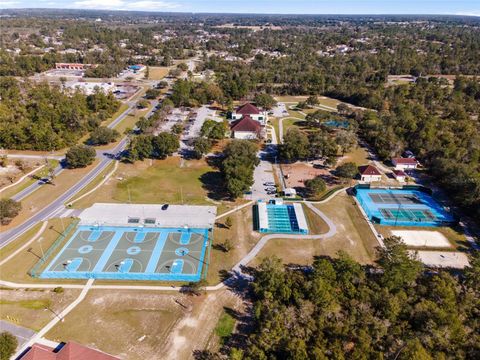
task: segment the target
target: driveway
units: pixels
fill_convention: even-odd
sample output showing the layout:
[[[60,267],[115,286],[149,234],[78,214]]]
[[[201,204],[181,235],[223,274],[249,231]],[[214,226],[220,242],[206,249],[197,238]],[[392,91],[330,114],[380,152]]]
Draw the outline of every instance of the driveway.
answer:
[[[271,116],[279,118],[282,117],[289,116],[285,103],[278,102],[276,106],[272,108],[273,115],[271,115]]]
[[[30,340],[36,333],[32,330],[7,322],[3,320],[0,320],[0,332],[6,331],[12,334],[17,338],[18,342],[18,348],[21,348],[23,344],[24,344]]]

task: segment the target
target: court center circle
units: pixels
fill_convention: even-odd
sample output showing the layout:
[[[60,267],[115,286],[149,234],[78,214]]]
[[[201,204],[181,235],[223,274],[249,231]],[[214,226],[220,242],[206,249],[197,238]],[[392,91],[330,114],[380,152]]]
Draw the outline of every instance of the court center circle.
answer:
[[[81,254],[85,254],[90,253],[93,249],[94,248],[90,245],[83,245],[85,246],[81,246],[78,250],[79,253]]]
[[[127,252],[127,254],[131,255],[135,255],[141,252],[141,248],[137,246],[131,246],[133,247],[129,247],[126,252]]]
[[[184,256],[188,254],[189,251],[190,250],[184,247],[180,247],[182,248],[178,248],[175,250],[175,254],[178,256]]]

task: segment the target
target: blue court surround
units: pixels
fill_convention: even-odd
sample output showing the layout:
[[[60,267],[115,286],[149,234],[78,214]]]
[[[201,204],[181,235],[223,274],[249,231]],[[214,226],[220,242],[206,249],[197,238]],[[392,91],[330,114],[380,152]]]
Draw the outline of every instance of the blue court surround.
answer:
[[[41,274],[39,278],[82,279],[94,278],[99,279],[126,280],[148,280],[196,282],[200,280],[209,241],[209,229],[203,229],[124,227],[107,226],[103,227],[80,225],[60,251],[49,263]],[[125,257],[121,262],[114,264],[115,271],[105,271],[106,266],[109,270],[113,267],[110,259],[114,251],[124,251]],[[130,240],[131,246],[123,249],[117,249],[124,233],[138,232]],[[83,262],[90,263],[94,252],[102,254],[92,264],[93,269],[86,271],[78,271]],[[147,235],[152,233],[157,234],[149,252],[141,249],[142,243],[148,241]],[[159,270],[159,262],[163,261],[163,257],[167,256],[171,263],[167,270]],[[191,244],[193,233],[202,236],[193,243],[197,243],[195,252],[192,256]],[[196,273],[185,273],[185,268],[188,263],[196,265]],[[139,266],[139,260],[134,258],[140,254],[142,258],[141,271],[133,272],[134,268]],[[78,240],[77,235],[81,237],[81,232],[90,231],[89,237]],[[102,239],[102,233],[112,232],[114,236],[109,239]],[[165,249],[167,241],[173,249],[166,256]],[[77,253],[74,258],[62,254],[68,251]],[[169,235],[180,233],[180,237],[175,239],[168,239]],[[75,245],[82,240],[84,245],[75,248]],[[186,260],[179,259],[179,257],[190,257]],[[58,267],[59,262],[64,265]],[[58,265],[54,270],[54,264]]]

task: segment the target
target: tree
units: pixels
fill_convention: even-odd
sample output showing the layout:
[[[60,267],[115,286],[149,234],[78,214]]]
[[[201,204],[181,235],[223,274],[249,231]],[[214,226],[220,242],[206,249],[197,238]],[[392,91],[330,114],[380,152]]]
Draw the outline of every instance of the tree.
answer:
[[[226,128],[224,122],[219,122],[209,119],[207,119],[203,124],[200,131],[200,134],[205,137],[212,140],[219,140],[224,138],[225,136]]]
[[[179,63],[177,66],[177,68],[181,70],[182,71],[186,71],[188,70],[188,66],[187,64],[182,62],[183,63]]]
[[[355,147],[357,143],[357,139],[355,134],[351,131],[345,130],[339,130],[336,134],[335,138],[336,144],[340,147],[342,155],[344,157],[345,153],[350,151]]]
[[[141,109],[145,109],[146,108],[150,105],[149,101],[145,100],[147,99],[142,99],[137,102],[137,108]]]
[[[184,128],[182,124],[174,124],[171,129],[171,130],[174,134],[179,135],[181,134]]]
[[[254,98],[254,101],[256,105],[264,109],[269,110],[273,108],[277,103],[277,101],[270,95],[266,93],[257,93]]]
[[[160,90],[152,88],[151,88],[147,90],[145,94],[145,98],[151,100],[156,99],[160,94]]]
[[[0,360],[8,360],[12,357],[15,352],[18,345],[18,342],[15,336],[10,333],[6,331],[4,331],[0,333]]]
[[[233,224],[232,218],[229,216],[228,215],[225,221],[225,225],[229,230]]]
[[[198,137],[193,140],[193,147],[194,157],[198,159],[202,158],[202,156],[206,154],[210,151],[212,147],[212,143],[209,139],[202,137]]]
[[[257,155],[258,148],[255,144],[247,140],[234,140],[228,144],[223,152],[224,158],[221,165],[221,170],[225,180],[226,187],[231,196],[234,198],[241,196],[243,192],[249,189],[253,184],[253,173],[255,168],[259,162]]]
[[[337,112],[342,115],[345,115],[349,113],[350,109],[350,108],[347,104],[343,103],[339,103],[337,106]]]
[[[305,186],[309,196],[314,197],[318,196],[326,190],[326,184],[324,180],[319,176],[318,176],[313,179],[306,180],[305,182]]]
[[[382,278],[382,284],[391,290],[399,290],[414,283],[422,270],[422,265],[415,256],[413,256],[409,253],[405,244],[400,237],[394,236],[384,239],[384,247],[378,248],[378,258],[377,263],[384,271]]]
[[[305,100],[305,104],[311,107],[316,106],[319,104],[319,100],[317,96],[313,95],[311,95]]]
[[[356,164],[352,162],[347,162],[338,166],[335,170],[335,174],[339,177],[343,179],[352,179],[356,177],[358,173],[358,168]]]
[[[12,199],[8,199],[4,198],[5,199],[0,199],[0,224],[3,225],[8,225],[13,219],[15,217],[18,215],[22,208],[21,203],[16,201]]]
[[[290,127],[284,137],[283,142],[280,146],[280,155],[285,159],[289,161],[294,161],[306,158],[309,154],[309,144],[308,137],[301,131],[296,127]]]
[[[172,155],[176,151],[177,151],[180,145],[178,137],[174,134],[166,132],[160,132],[157,136],[153,137],[152,141],[153,153],[153,157],[163,159],[167,157]]]
[[[90,137],[87,141],[89,145],[97,146],[98,145],[105,145],[115,141],[118,137],[120,135],[117,130],[108,128],[109,127],[101,126],[91,132]]]
[[[66,155],[66,163],[68,168],[80,168],[85,167],[93,163],[95,159],[96,155],[95,149],[89,146],[79,145],[71,147],[67,152]]]
[[[233,245],[231,240],[228,238],[222,243],[222,247],[224,251],[224,252],[228,252],[232,250],[233,249]]]

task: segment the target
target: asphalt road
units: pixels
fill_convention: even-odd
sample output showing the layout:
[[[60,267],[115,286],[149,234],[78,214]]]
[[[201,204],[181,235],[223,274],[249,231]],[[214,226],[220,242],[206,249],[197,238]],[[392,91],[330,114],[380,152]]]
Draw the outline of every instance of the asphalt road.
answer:
[[[115,160],[115,156],[123,151],[127,144],[127,137],[124,137],[117,145],[114,149],[103,151],[105,152],[97,152],[97,157],[101,158],[100,163],[84,177],[72,187],[62,194],[54,201],[39,211],[25,222],[18,226],[9,230],[0,233],[0,248],[2,248],[27,231],[37,223],[47,219],[59,209],[64,207],[64,203],[70,198],[80,191],[101,173],[111,162]],[[27,196],[37,189],[42,186],[42,182],[37,182],[21,192],[23,198]],[[130,104],[129,108],[108,126],[113,127],[125,118],[133,108],[134,104]],[[154,108],[159,103],[154,100],[152,110],[145,116],[150,117]],[[60,172],[64,168],[60,168]]]

